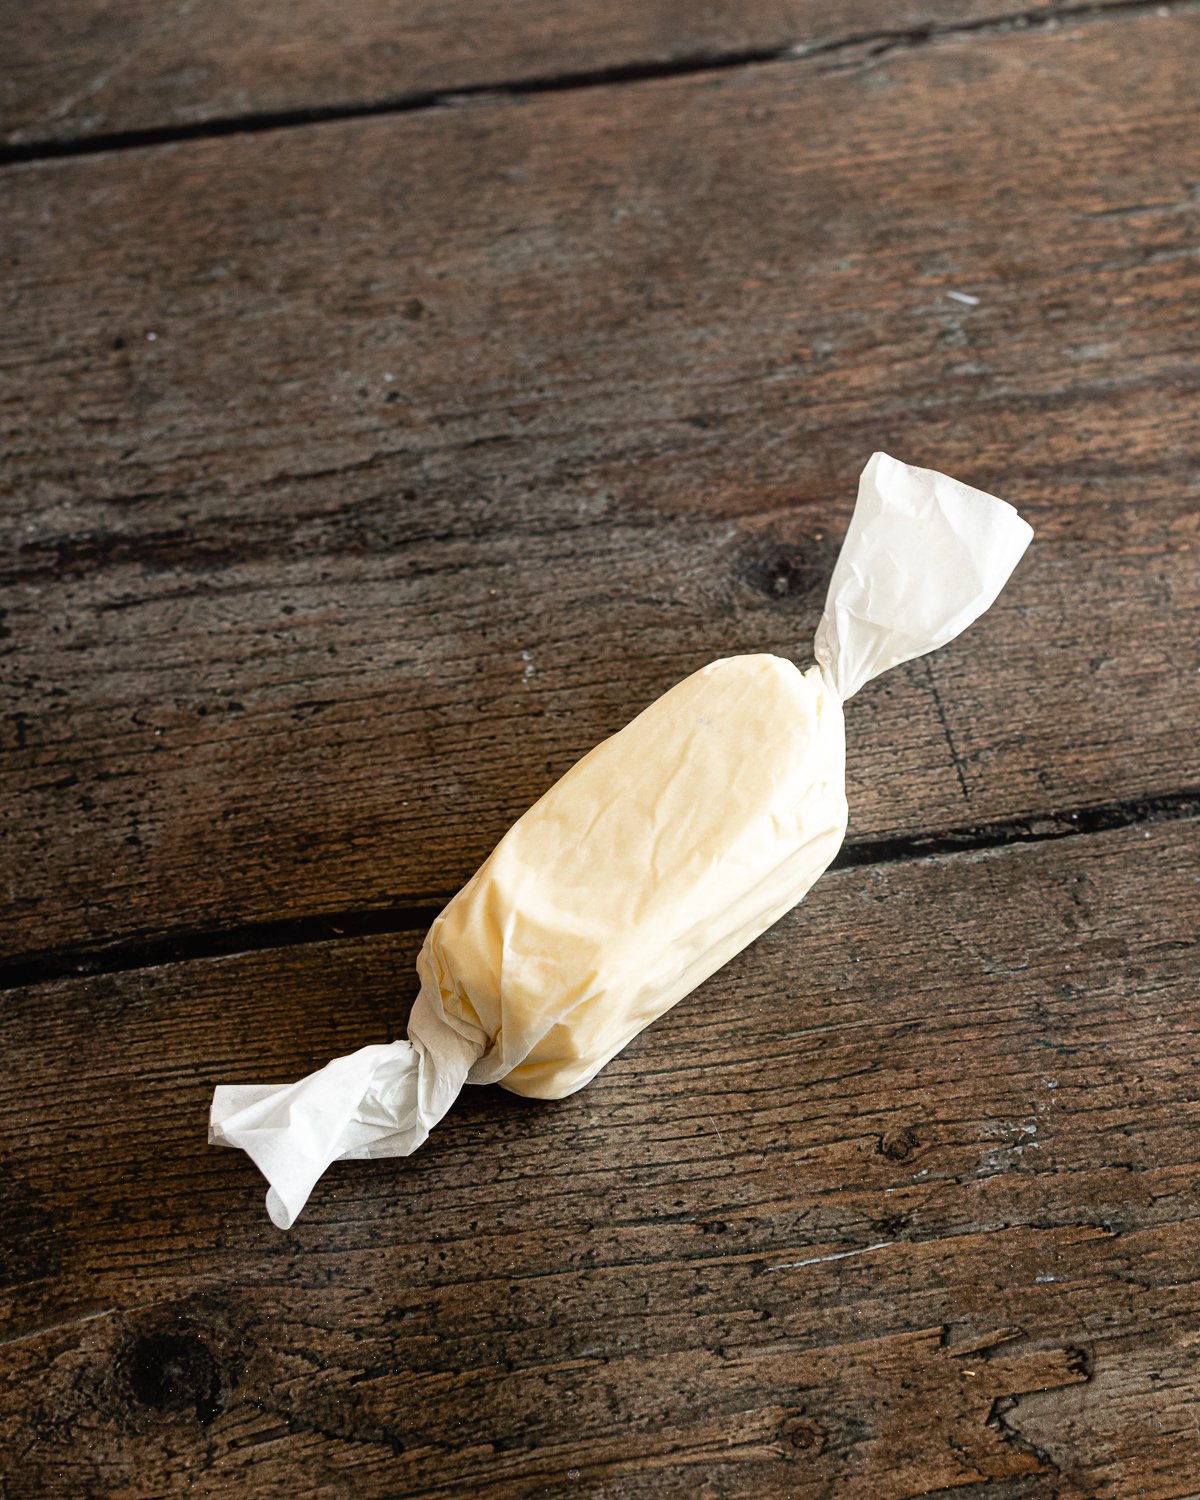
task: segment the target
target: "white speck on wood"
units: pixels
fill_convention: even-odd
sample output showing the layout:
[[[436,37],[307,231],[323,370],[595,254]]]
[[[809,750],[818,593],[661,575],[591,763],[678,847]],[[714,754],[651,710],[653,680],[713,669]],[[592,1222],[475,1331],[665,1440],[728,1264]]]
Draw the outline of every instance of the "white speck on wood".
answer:
[[[890,1247],[895,1241],[873,1243],[865,1247],[821,1257],[815,1257],[794,1262],[780,1264],[766,1268],[769,1271],[776,1271],[801,1268],[817,1264],[825,1264],[835,1262],[869,1253]]]

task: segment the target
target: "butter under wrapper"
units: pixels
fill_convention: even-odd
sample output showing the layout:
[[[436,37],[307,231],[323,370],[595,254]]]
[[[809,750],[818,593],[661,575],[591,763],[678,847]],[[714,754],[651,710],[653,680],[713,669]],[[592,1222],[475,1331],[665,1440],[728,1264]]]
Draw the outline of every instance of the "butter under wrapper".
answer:
[[[506,833],[482,867],[434,920],[417,961],[420,986],[404,1041],[367,1046],[290,1085],[221,1086],[214,1091],[209,1141],[244,1149],[268,1180],[267,1211],[276,1226],[291,1227],[323,1172],[336,1160],[411,1155],[468,1083],[496,1083],[521,1095],[557,1100],[583,1087],[629,1042],[800,901],[838,853],[847,827],[843,704],[872,677],[948,643],[992,604],[1028,545],[1033,531],[1009,504],[933,471],[913,468],[877,452],[863,471],[854,513],[831,580],[809,671],[768,653],[718,659],[686,678],[578,762]]]

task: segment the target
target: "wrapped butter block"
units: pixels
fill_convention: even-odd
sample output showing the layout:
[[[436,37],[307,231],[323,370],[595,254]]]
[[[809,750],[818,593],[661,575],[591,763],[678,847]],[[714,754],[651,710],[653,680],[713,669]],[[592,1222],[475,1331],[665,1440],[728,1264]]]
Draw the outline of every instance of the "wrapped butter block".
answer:
[[[268,1213],[279,1227],[291,1226],[321,1174],[336,1159],[410,1154],[419,1147],[466,1083],[497,1083],[523,1095],[555,1100],[582,1088],[628,1042],[799,902],[835,857],[847,828],[843,703],[875,675],[947,643],[991,605],[1029,543],[1032,530],[1006,502],[877,453],[862,474],[857,505],[833,575],[809,671],[771,654],[743,655],[716,661],[685,679],[571,768],[506,834],[486,862],[434,921],[418,959],[420,986],[405,1041],[366,1047],[289,1086],[220,1086],[213,1097],[209,1139],[246,1150],[269,1181]]]

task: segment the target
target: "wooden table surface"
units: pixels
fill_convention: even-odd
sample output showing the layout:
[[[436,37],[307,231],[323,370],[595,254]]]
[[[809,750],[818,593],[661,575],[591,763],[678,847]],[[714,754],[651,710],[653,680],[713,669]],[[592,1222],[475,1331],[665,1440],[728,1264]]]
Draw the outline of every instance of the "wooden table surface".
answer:
[[[890,1500],[952,1492],[985,1500],[1200,1495],[1200,760],[1196,747],[1200,651],[1200,6],[1127,0],[1004,13],[992,0],[613,0],[265,0],[0,2],[6,40],[0,83],[0,869],[0,1497],[142,1500],[160,1496]],[[806,659],[860,467],[877,447],[1005,495],[1033,521],[1038,539],[995,609],[962,640],[871,685],[848,711],[851,835],[836,867],[793,914],[638,1040],[577,1097],[551,1105],[473,1089],[414,1159],[334,1167],[291,1232],[271,1228],[250,1161],[205,1144],[212,1084],[294,1078],[338,1053],[403,1033],[422,930],[514,818],[567,766],[678,678],[716,656],[758,649]]]

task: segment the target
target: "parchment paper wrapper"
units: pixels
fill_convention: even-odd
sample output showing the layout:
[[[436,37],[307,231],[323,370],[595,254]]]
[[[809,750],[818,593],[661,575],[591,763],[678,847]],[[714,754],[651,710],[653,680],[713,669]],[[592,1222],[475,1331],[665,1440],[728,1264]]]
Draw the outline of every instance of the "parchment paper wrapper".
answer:
[[[842,704],[878,673],[945,645],[992,604],[1031,540],[1032,530],[1008,504],[942,475],[875,454],[862,473],[856,507],[832,577],[815,644],[816,666],[806,673],[774,655],[727,657],[692,675],[571,769],[507,834],[487,862],[433,923],[417,964],[422,983],[403,1041],[365,1047],[290,1085],[218,1086],[210,1112],[209,1141],[246,1150],[270,1183],[266,1206],[274,1224],[290,1228],[322,1173],[334,1160],[409,1155],[422,1144],[467,1082],[496,1083],[534,1097],[557,1098],[583,1087],[618,1050],[800,900],[838,852],[846,827]]]

